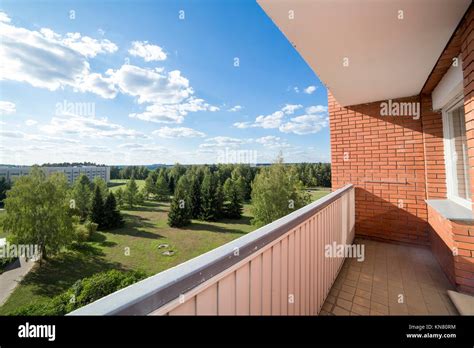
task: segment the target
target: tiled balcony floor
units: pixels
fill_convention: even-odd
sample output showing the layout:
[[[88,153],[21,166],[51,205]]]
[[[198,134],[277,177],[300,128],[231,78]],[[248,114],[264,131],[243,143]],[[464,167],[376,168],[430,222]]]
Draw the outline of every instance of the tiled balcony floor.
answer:
[[[454,315],[458,314],[447,294],[447,290],[454,290],[429,249],[418,247],[393,244],[361,239],[356,239],[356,243],[365,245],[365,261],[359,262],[355,259],[346,259],[340,272],[321,310],[321,315]]]

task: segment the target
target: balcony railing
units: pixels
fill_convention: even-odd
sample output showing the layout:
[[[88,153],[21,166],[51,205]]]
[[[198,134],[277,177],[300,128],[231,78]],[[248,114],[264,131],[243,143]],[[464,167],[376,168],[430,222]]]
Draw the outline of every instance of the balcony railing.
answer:
[[[326,257],[325,246],[334,244],[351,244],[354,237],[354,189],[352,185],[348,185],[316,201],[255,231],[177,266],[141,281],[70,313],[72,315],[317,315],[321,308],[336,278],[344,259],[340,257]]]

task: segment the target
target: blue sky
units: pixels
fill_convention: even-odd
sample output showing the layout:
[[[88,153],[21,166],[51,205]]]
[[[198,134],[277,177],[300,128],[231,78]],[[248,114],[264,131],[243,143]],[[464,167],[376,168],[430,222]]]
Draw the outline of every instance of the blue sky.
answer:
[[[313,72],[254,0],[200,0],[196,1],[53,1],[2,1],[0,17],[0,147],[0,163],[23,164],[54,162],[90,161],[108,164],[197,163],[213,163],[233,160],[222,153],[248,155],[258,162],[271,162],[281,150],[286,162],[329,161],[329,138],[326,90]]]

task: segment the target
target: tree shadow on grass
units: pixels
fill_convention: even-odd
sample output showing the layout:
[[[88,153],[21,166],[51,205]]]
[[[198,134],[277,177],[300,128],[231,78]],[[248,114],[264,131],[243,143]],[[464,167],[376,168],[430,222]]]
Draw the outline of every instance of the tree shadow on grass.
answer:
[[[125,270],[119,262],[111,262],[104,259],[104,253],[99,248],[89,244],[79,244],[74,246],[70,249],[58,255],[45,260],[41,266],[37,266],[29,273],[25,277],[21,282],[22,285],[31,285],[33,293],[50,298],[57,295],[66,290],[78,280],[87,277],[89,277],[96,273],[107,271],[112,269]]]
[[[88,241],[96,243],[103,247],[112,247],[116,245],[117,245],[117,243],[112,241],[108,241],[106,236],[101,232],[94,232]]]
[[[156,228],[155,224],[150,222],[150,220],[139,216],[133,215],[124,214],[126,217],[126,222],[124,227],[119,228],[107,231],[105,232],[117,235],[127,235],[135,237],[147,238],[152,239],[159,239],[164,237],[159,234],[150,232],[143,230],[149,228]]]
[[[131,208],[127,205],[122,206],[122,211],[125,212],[129,211],[132,212],[167,212],[166,207],[168,206],[165,204],[160,202],[152,201],[147,201],[142,204],[135,206]]]
[[[201,221],[197,221],[190,224],[192,225],[186,226],[186,230],[199,231],[215,232],[222,233],[232,233],[243,234],[247,234],[247,232],[234,228],[228,228],[211,224]],[[224,221],[219,221],[222,222]]]
[[[220,221],[219,222],[231,224],[235,224],[249,226],[251,225],[251,220],[252,218],[248,216],[243,216],[239,219],[224,219]]]

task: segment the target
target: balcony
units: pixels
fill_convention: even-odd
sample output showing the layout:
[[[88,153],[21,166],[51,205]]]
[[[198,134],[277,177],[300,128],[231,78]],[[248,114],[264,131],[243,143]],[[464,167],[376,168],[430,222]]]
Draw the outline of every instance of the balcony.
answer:
[[[350,246],[354,240],[354,186],[348,185],[323,198],[251,233],[175,267],[155,275],[77,310],[69,315],[251,315],[386,314],[457,314],[447,297],[446,292],[450,285],[428,249],[361,240],[355,242],[365,246],[363,258],[344,257],[337,254],[329,254],[328,246]]]

